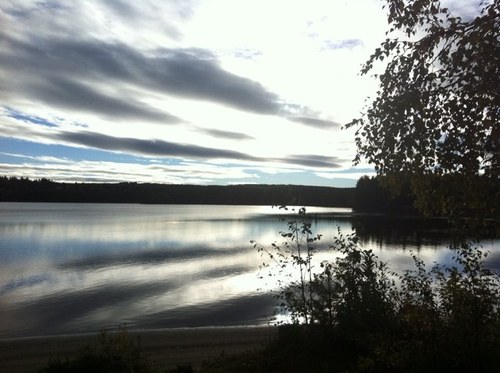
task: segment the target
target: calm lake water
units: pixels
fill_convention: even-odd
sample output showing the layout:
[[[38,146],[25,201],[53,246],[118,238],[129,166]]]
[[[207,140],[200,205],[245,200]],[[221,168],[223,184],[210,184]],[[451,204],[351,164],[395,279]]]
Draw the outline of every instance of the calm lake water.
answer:
[[[274,285],[258,279],[259,267],[263,260],[249,240],[255,240],[264,245],[283,241],[278,232],[288,228],[279,209],[259,206],[84,204],[0,203],[0,337],[93,332],[125,323],[131,328],[151,328],[250,325],[267,324],[272,318],[275,301],[266,290]],[[401,218],[391,220],[383,217],[359,218],[352,215],[350,209],[320,208],[307,208],[312,215],[313,231],[322,234],[317,259],[332,259],[336,254],[328,248],[339,226],[343,233],[351,233],[353,227],[360,236],[362,247],[372,249],[396,271],[412,267],[409,251],[414,251],[429,264],[433,262],[448,263],[452,255],[447,246],[446,231],[440,228],[438,222],[424,224]],[[492,251],[486,265],[500,270],[500,251],[498,238],[483,242],[484,249]]]

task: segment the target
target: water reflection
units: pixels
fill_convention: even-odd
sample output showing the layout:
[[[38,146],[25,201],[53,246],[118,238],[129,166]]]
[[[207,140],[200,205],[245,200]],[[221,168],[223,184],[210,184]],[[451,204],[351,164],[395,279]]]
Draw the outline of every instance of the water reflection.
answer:
[[[272,313],[274,301],[270,295],[256,290],[266,285],[257,279],[259,265],[264,261],[248,241],[255,239],[264,244],[282,240],[278,232],[286,230],[286,222],[278,216],[282,211],[260,206],[169,206],[66,204],[7,204],[0,204],[0,337],[94,331],[126,322],[132,327],[145,328],[191,326],[263,324]],[[408,223],[408,229],[393,229],[396,223],[380,224],[380,218],[374,221],[353,219],[346,209],[312,209],[314,231],[323,234],[316,260],[332,259],[337,255],[328,248],[339,226],[347,234],[353,227],[360,233],[362,246],[373,250],[394,269],[403,269],[412,266],[408,250],[416,250],[427,263],[449,261],[451,253],[443,248],[446,244],[446,237],[436,224],[427,227]],[[500,268],[500,253],[495,251],[499,240],[490,240],[492,254],[488,263]]]

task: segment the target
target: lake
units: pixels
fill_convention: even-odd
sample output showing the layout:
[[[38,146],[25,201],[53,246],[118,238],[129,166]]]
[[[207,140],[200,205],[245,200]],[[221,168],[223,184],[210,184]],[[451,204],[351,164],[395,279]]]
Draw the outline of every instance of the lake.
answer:
[[[7,337],[92,332],[126,323],[130,328],[141,329],[180,327],[196,327],[267,324],[272,318],[276,302],[268,292],[274,285],[258,278],[260,265],[264,260],[249,241],[255,240],[264,245],[283,241],[278,232],[288,229],[283,210],[264,206],[173,205],[11,203],[0,203],[0,337]],[[402,218],[390,219],[382,216],[360,217],[353,215],[349,208],[307,208],[311,215],[313,232],[323,234],[319,247],[318,259],[332,259],[336,253],[328,248],[339,226],[343,233],[351,233],[353,228],[359,233],[362,247],[373,250],[396,271],[411,268],[410,250],[416,252],[427,263],[449,263],[452,253],[447,248],[446,231],[438,221],[424,223]],[[499,239],[490,239],[483,242],[484,249],[492,251],[486,264],[491,268],[500,269]]]

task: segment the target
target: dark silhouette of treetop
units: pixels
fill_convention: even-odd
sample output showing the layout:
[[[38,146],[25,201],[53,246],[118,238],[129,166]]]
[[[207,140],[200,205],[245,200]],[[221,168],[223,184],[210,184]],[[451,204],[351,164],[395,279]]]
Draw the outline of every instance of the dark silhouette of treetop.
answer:
[[[439,0],[386,0],[389,28],[386,39],[374,52],[362,68],[363,75],[373,71],[376,63],[386,63],[384,72],[377,76],[380,86],[375,98],[369,102],[360,116],[346,126],[356,128],[357,164],[363,158],[375,166],[380,175],[408,174],[419,177],[423,175],[462,177],[465,192],[476,183],[478,178],[488,179],[488,183],[498,183],[499,173],[500,130],[498,120],[500,112],[500,0],[477,3],[477,14],[458,16],[456,9],[443,8]],[[429,181],[424,187],[421,180],[413,186],[417,194],[439,189]]]

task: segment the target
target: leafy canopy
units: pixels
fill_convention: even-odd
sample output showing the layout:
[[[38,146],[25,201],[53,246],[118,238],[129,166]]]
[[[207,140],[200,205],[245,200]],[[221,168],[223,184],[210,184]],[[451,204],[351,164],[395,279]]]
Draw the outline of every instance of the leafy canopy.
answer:
[[[464,19],[453,14],[449,9],[442,7],[439,0],[386,0],[389,28],[386,39],[362,67],[362,74],[368,74],[378,61],[388,61],[384,72],[379,75],[380,87],[376,97],[366,108],[361,117],[353,120],[347,127],[357,127],[356,140],[358,152],[354,162],[359,163],[362,157],[375,166],[378,174],[388,174],[402,172],[425,174],[451,174],[499,176],[499,153],[500,131],[498,123],[500,108],[500,0],[477,5],[477,17]]]

